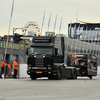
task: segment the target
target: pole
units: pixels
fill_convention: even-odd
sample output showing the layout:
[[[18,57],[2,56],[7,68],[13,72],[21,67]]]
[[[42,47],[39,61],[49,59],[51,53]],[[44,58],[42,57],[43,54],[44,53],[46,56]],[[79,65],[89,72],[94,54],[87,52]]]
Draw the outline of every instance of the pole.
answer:
[[[8,43],[9,35],[11,23],[12,16],[14,3],[14,0],[13,1],[11,13],[9,25],[8,32],[7,43],[6,44],[5,55],[4,60],[6,57],[6,55]]]
[[[99,65],[99,57],[100,57],[99,55],[99,52],[100,52],[99,50],[99,45],[98,45],[98,35],[97,35],[97,43],[95,45],[96,45],[96,49],[98,49],[96,50],[96,54],[95,55],[97,56],[97,63]],[[98,34],[98,33],[97,33]],[[98,51],[97,51],[98,50]],[[98,67],[98,66],[97,66]]]
[[[90,52],[88,53],[91,53],[91,35],[90,36]],[[90,34],[91,34],[91,30],[90,29]]]
[[[74,28],[73,28],[73,39],[72,39],[72,47],[73,47],[73,40],[74,40],[74,36],[76,32],[76,22]],[[72,48],[73,49],[73,48]],[[71,51],[72,51],[72,50]]]
[[[78,45],[77,44],[78,36],[80,33],[80,23],[79,26],[77,29],[76,34],[76,39],[77,37],[76,41],[75,52],[76,54],[76,49]]]
[[[88,41],[87,45],[87,49],[90,49],[88,47],[89,39],[90,33],[89,35],[90,31],[88,31],[88,40],[86,41]],[[88,54],[88,51],[87,52]]]
[[[67,51],[68,51],[68,47],[69,41],[69,37],[68,35],[67,47]],[[71,23],[69,27],[69,35],[71,31],[70,32],[71,28],[72,20]]]
[[[69,40],[69,36],[68,37],[66,50],[67,50],[67,52],[66,58],[67,56],[68,54],[68,48]],[[71,23],[72,23],[71,21],[69,28],[69,34],[67,34],[70,35],[71,31],[70,32],[71,28]],[[67,58],[66,59],[65,57],[65,62],[67,66],[67,61],[66,60]],[[65,52],[66,52],[66,51],[65,51]]]
[[[93,32],[95,31],[90,32],[92,33],[91,40],[91,45],[94,45],[93,44]],[[90,50],[92,53],[92,46],[91,46]]]
[[[96,34],[96,33],[95,29],[93,32],[93,36],[92,44],[95,45],[95,37],[94,39],[95,35],[94,34]],[[93,47],[93,55],[95,50]]]
[[[22,48],[19,48],[19,50],[18,54],[19,52],[18,57],[18,64],[19,66],[20,58],[20,49]],[[18,79],[19,77],[19,71],[20,71],[18,66]]]
[[[87,43],[88,41],[88,37],[87,32],[87,28],[86,26],[86,30],[85,39]],[[88,43],[86,49],[87,47],[86,52],[87,53],[88,48]]]
[[[99,45],[98,47],[99,39],[99,33],[97,31],[97,43],[96,44],[98,49]],[[96,53],[97,53],[97,52],[96,51]],[[98,53],[98,55],[99,55],[99,54]]]
[[[84,31],[82,31],[83,37],[83,53],[86,53],[84,52],[85,48],[85,38]],[[84,26],[81,28],[84,29]]]
[[[94,44],[96,45],[96,50],[97,48],[97,42],[96,42],[98,37],[97,36],[97,30],[96,33],[95,39],[94,42],[95,40]],[[95,53],[95,52],[93,53],[94,55]],[[97,53],[98,52],[96,52],[96,53]]]
[[[5,53],[4,59],[6,59],[6,56],[8,44],[9,35],[11,23],[12,16],[13,12],[14,4],[14,0],[13,1],[12,6],[10,19],[8,31],[8,35],[6,44]],[[5,66],[4,69],[5,71]],[[4,76],[5,76],[5,75],[4,74]]]

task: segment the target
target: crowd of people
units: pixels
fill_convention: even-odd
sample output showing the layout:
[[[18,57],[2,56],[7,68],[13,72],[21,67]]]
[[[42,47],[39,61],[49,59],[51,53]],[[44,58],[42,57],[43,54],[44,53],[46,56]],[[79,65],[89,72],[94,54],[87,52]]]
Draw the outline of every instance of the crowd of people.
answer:
[[[13,36],[9,36],[9,39],[8,36],[9,35],[3,35],[5,36],[0,36],[0,40],[3,41],[7,41],[7,37],[8,39],[8,42],[14,42]],[[28,39],[24,39],[26,40],[20,40],[19,43],[31,44],[31,41]]]
[[[7,41],[7,38],[8,36],[6,35],[2,36],[0,36],[0,40]],[[13,42],[13,36],[9,36],[9,38],[8,39],[9,42]]]
[[[14,63],[13,65],[13,62],[12,62],[8,64],[7,65],[6,60],[3,61],[1,65],[1,67],[0,78],[2,78],[2,74],[4,73],[4,69],[6,65],[6,73],[10,75],[12,75],[12,74],[14,71],[13,78],[16,78],[18,67],[19,66],[17,60],[17,58]],[[14,39],[13,38],[15,37],[11,36],[8,37],[8,35],[3,35],[5,36],[0,36],[0,41],[5,41],[6,43],[8,38],[8,42],[10,42],[14,43]],[[30,43],[32,42],[28,39],[23,39],[25,40],[21,40],[17,43],[24,43],[28,45],[32,44]]]
[[[9,75],[13,75],[13,78],[17,78],[17,71],[19,66],[18,63],[17,59],[16,58],[14,63],[12,62],[8,64],[7,63],[5,59],[4,59],[1,65],[1,69],[0,78],[2,78],[2,74],[4,73],[4,70],[6,74]],[[12,73],[13,72],[15,73]]]

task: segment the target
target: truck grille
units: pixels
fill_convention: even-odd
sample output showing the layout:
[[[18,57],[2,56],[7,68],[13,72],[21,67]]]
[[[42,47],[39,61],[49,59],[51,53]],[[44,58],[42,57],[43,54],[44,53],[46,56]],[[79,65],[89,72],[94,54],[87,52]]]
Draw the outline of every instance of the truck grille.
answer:
[[[35,67],[43,67],[44,65],[44,59],[42,58],[35,58]]]
[[[45,66],[51,65],[52,63],[50,58],[46,58],[45,61]]]

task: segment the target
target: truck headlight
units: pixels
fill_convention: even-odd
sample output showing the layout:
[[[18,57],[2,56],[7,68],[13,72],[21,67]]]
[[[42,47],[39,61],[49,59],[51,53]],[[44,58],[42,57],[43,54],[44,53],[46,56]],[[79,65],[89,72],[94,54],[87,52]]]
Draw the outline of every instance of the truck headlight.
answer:
[[[31,69],[31,67],[28,67],[28,69]]]
[[[48,67],[48,69],[51,69],[51,67]]]
[[[44,55],[43,58],[45,57]]]

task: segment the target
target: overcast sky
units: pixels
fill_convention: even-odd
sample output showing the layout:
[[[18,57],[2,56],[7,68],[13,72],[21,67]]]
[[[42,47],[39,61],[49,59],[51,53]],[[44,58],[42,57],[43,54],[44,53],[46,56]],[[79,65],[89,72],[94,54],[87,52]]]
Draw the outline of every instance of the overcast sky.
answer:
[[[44,11],[45,11],[45,18],[43,28],[43,35],[48,29],[48,22],[50,14],[51,12],[51,19],[49,29],[49,31],[53,31],[54,27],[54,24],[56,15],[57,15],[57,19],[55,32],[58,33],[59,33],[59,29],[61,20],[61,18],[63,18],[62,23],[61,29],[60,33],[63,34],[67,34],[68,32],[68,23],[72,22],[70,21],[75,22],[76,20],[76,14],[78,11],[78,19],[83,21],[94,22],[100,22],[100,12],[99,14],[100,1],[98,0],[14,0],[14,4],[13,14],[12,18],[11,23],[10,33],[9,34],[12,35],[13,33],[13,28],[20,28],[25,26],[26,24],[27,23],[31,21],[35,22],[39,24],[40,28],[42,27],[42,23]],[[0,0],[0,34],[1,36],[6,35],[8,34],[9,23],[10,19],[11,10],[12,6],[12,2],[13,0]],[[21,33],[21,30],[20,29],[17,31]]]

